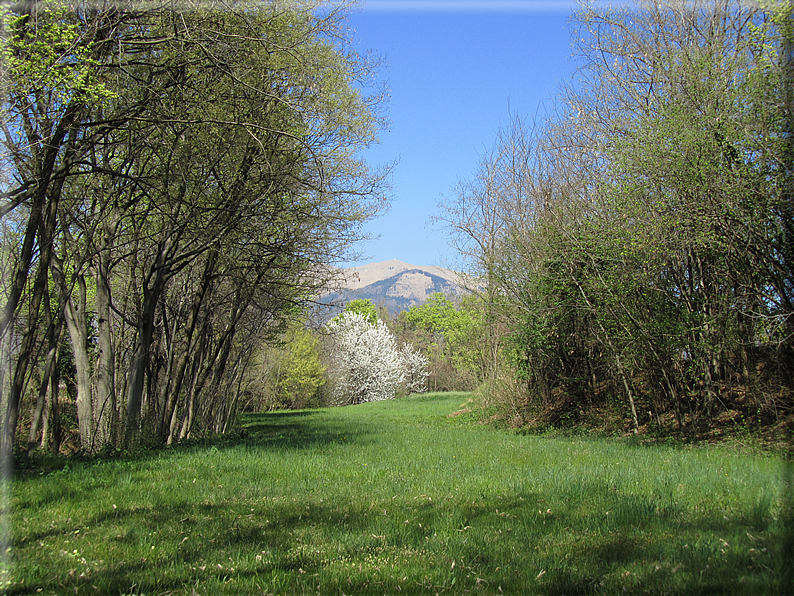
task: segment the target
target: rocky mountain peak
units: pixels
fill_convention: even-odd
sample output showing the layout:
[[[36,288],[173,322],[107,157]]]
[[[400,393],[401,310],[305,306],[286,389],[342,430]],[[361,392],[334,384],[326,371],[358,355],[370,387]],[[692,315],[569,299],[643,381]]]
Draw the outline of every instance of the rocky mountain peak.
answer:
[[[412,265],[396,259],[372,263],[343,270],[341,289],[321,298],[321,302],[328,304],[334,303],[342,305],[353,299],[370,299],[377,305],[385,305],[392,314],[405,310],[411,306],[424,303],[430,294],[440,292],[450,295],[458,295],[461,291],[458,275],[453,271],[435,266],[420,266]]]

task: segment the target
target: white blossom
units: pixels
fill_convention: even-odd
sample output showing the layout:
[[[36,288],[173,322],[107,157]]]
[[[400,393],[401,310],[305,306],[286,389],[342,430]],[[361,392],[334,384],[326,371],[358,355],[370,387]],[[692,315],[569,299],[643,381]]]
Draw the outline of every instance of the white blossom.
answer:
[[[326,328],[334,339],[332,359],[333,363],[329,370],[334,386],[334,396],[336,403],[349,403],[354,404],[393,398],[398,388],[405,378],[404,360],[398,349],[396,340],[383,322],[379,320],[374,324],[369,322],[365,316],[359,313],[346,313],[327,324]]]
[[[405,385],[407,393],[423,393],[427,390],[426,380],[430,373],[427,369],[430,360],[409,344],[405,343],[402,347],[400,351],[403,361],[405,373]]]

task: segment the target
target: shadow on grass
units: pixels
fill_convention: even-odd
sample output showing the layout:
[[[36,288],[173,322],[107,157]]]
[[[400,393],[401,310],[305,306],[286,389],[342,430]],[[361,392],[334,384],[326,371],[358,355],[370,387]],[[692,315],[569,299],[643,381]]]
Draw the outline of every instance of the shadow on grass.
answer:
[[[399,588],[402,593],[561,594],[781,594],[774,571],[786,564],[781,560],[759,562],[758,555],[746,548],[721,551],[723,537],[734,543],[747,532],[741,520],[718,520],[705,516],[683,528],[673,514],[658,513],[638,524],[629,521],[595,530],[591,521],[575,509],[548,514],[538,510],[537,502],[553,500],[553,495],[521,493],[497,500],[430,501],[405,496],[389,518],[362,503],[323,503],[313,499],[214,504],[189,502],[156,508],[130,507],[96,516],[85,523],[85,541],[95,541],[94,529],[117,527],[119,533],[105,541],[106,561],[81,561],[82,546],[74,539],[75,554],[36,553],[35,543],[49,536],[31,536],[17,547],[29,558],[18,561],[30,571],[25,585],[11,587],[6,593],[15,595],[41,593],[163,594],[168,593],[234,593],[235,584],[242,594],[280,581],[280,593],[305,593],[311,585],[313,593],[381,594],[395,592],[400,576],[410,579]],[[413,559],[390,576],[381,572],[396,553],[409,553]],[[341,560],[349,560],[353,570],[347,578],[338,570],[329,576],[326,568]],[[615,496],[613,505],[629,510],[637,506],[632,496]]]
[[[249,414],[245,415],[240,425],[241,431],[241,438],[228,446],[244,445],[248,447],[255,447],[273,449],[289,449],[293,450],[312,449],[332,444],[343,438],[347,443],[365,444],[372,442],[378,435],[376,425],[370,424],[364,426],[358,421],[347,421],[340,419],[331,419],[323,415],[325,411],[308,411],[304,411]]]
[[[241,447],[279,449],[310,449],[331,443],[341,437],[350,443],[357,442],[370,442],[375,432],[373,425],[364,426],[358,421],[343,422],[322,417],[325,410],[300,410],[244,414],[235,432],[225,435],[184,441],[172,446],[157,445],[141,447],[131,452],[120,450],[110,451],[92,456],[80,453],[57,457],[47,453],[37,453],[30,459],[26,453],[18,453],[15,462],[15,478],[20,479],[45,475],[65,475],[81,467],[90,467],[107,463],[141,463],[166,457],[171,453],[184,451],[219,450]]]
[[[471,494],[454,501],[423,500],[407,494],[377,506],[390,509],[392,517],[382,516],[364,499],[354,503],[326,502],[296,491],[291,499],[258,501],[232,498],[223,504],[193,501],[150,507],[119,508],[80,522],[79,528],[54,528],[30,534],[14,544],[16,561],[29,581],[9,588],[7,594],[61,593],[154,594],[175,593],[234,593],[234,583],[245,586],[238,593],[251,593],[256,586],[280,593],[309,593],[309,578],[322,575],[337,561],[350,559],[360,571],[315,581],[313,592],[359,594],[408,593],[561,594],[788,594],[783,573],[791,566],[777,550],[783,531],[756,528],[748,520],[727,518],[714,512],[691,518],[664,495],[641,496],[612,491],[608,483],[572,483],[549,495],[514,490],[496,500],[491,494]],[[309,411],[248,414],[242,422],[242,434],[233,440],[202,441],[175,449],[221,451],[225,449],[300,450],[345,442],[359,445],[378,440],[378,425],[365,426]],[[156,451],[133,459],[102,481],[74,494],[68,475],[56,476],[46,500],[17,505],[36,511],[72,490],[69,500],[100,497],[105,484],[134,473],[147,474],[140,464],[160,455]],[[106,540],[104,562],[86,561],[65,551],[44,553],[38,544],[77,530],[81,530],[67,548],[81,549],[82,541]],[[411,563],[395,572],[410,578],[408,584],[395,583],[365,565],[397,553],[410,553]],[[550,513],[537,503],[563,500],[568,506]],[[593,514],[593,500],[603,505],[609,516]]]

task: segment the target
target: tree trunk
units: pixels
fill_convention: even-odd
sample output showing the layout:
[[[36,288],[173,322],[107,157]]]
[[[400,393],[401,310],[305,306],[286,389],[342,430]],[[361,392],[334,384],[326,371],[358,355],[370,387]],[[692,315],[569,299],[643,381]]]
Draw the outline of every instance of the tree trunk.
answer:
[[[140,437],[140,429],[146,372],[149,362],[151,345],[154,337],[156,308],[165,286],[165,277],[160,266],[160,258],[155,265],[154,280],[151,287],[145,285],[143,291],[144,296],[140,318],[137,327],[137,338],[131,361],[126,406],[126,416],[125,445],[130,446],[136,445]]]
[[[627,376],[620,359],[616,353],[615,357],[616,363],[625,389],[628,397],[632,414],[633,429],[634,435],[638,434],[638,421],[636,409],[632,391],[631,391]],[[612,343],[610,339],[610,344]]]
[[[146,370],[155,327],[152,313],[151,319],[145,316],[143,320],[138,323],[136,345],[131,361],[126,408],[126,424],[125,445],[132,446],[138,442],[140,435],[140,426],[142,410],[143,394]]]
[[[199,381],[197,378],[202,367],[202,362],[205,358],[206,353],[208,349],[207,333],[204,329],[201,335],[201,341],[196,352],[197,357],[193,360],[192,373],[191,377],[195,380],[191,383],[187,401],[187,410],[180,429],[179,436],[180,441],[190,436],[194,422],[196,402],[196,397],[200,385],[203,385],[206,379]],[[173,439],[173,433],[169,437],[169,442]]]
[[[47,287],[44,298],[44,309],[48,325],[49,347],[44,368],[43,375],[39,390],[38,398],[29,432],[27,449],[29,457],[36,448],[38,428],[46,402],[46,397],[50,387],[50,378],[53,374],[56,365],[58,348],[62,329],[63,315],[63,308],[54,321],[51,314],[51,307],[49,297],[49,289]],[[44,446],[46,433],[43,429],[42,446]]]
[[[59,391],[60,383],[60,377],[56,358],[56,364],[50,378],[50,389],[47,394],[49,398],[46,411],[49,413],[45,421],[50,432],[46,432],[43,428],[41,448],[45,448],[49,434],[51,438],[51,452],[56,455],[60,453],[60,447],[62,440],[62,434],[60,416]]]
[[[38,331],[38,317],[44,297],[48,290],[48,280],[49,264],[53,257],[53,241],[57,219],[58,199],[62,186],[61,182],[53,185],[52,195],[38,230],[40,251],[38,265],[29,303],[27,327],[22,339],[8,401],[4,427],[3,448],[8,455],[12,452],[19,414],[19,405],[26,383]]]
[[[623,367],[617,348],[614,344],[611,337],[608,333],[599,319],[595,308],[588,297],[583,288],[574,277],[572,280],[579,290],[585,302],[592,312],[594,318],[606,341],[614,355],[617,368],[627,394],[632,413],[633,431],[636,435],[638,432],[638,421],[634,399],[626,372]]]
[[[111,312],[111,294],[110,281],[111,246],[116,234],[118,218],[115,213],[111,213],[103,226],[104,233],[101,247],[97,256],[97,266],[94,273],[96,288],[97,328],[99,354],[95,374],[96,390],[94,396],[93,410],[96,433],[96,441],[100,447],[111,443],[111,433],[117,419],[117,412],[115,378],[115,353],[113,341],[113,328]]]
[[[32,147],[43,144],[43,154],[36,170],[36,188],[28,217],[28,221],[20,252],[19,258],[9,291],[9,297],[0,316],[0,337],[5,334],[13,318],[27,282],[33,255],[36,235],[40,233],[41,224],[48,217],[54,218],[45,225],[54,232],[54,221],[58,200],[63,183],[63,177],[54,189],[49,189],[58,156],[62,149],[64,141],[82,109],[82,104],[73,101],[66,109],[60,122],[45,143],[34,134],[28,140]],[[52,243],[45,239],[40,245],[40,251],[52,251]],[[45,271],[48,264],[40,255],[39,264],[44,263]],[[67,151],[67,162],[72,153]]]
[[[0,321],[0,336],[4,336],[14,316],[28,278],[36,234],[41,220],[44,204],[44,197],[37,197],[31,205],[28,217],[28,223],[21,247],[21,251],[9,292],[9,297],[4,307]]]
[[[164,437],[166,424],[169,424],[167,441],[169,445],[172,440],[176,406],[184,382],[185,374],[193,347],[193,339],[201,307],[211,283],[217,257],[217,250],[212,250],[207,258],[197,293],[194,296],[185,335],[185,345],[179,356],[175,369],[176,373],[165,406],[158,435]]]
[[[88,333],[86,317],[86,307],[87,293],[85,279],[80,274],[77,279],[78,293],[78,298],[76,306],[70,295],[65,309],[65,317],[73,351],[76,373],[77,396],[76,400],[79,431],[82,449],[89,453],[93,452],[95,443],[94,432],[94,420],[92,387],[91,383],[90,362],[88,351]]]

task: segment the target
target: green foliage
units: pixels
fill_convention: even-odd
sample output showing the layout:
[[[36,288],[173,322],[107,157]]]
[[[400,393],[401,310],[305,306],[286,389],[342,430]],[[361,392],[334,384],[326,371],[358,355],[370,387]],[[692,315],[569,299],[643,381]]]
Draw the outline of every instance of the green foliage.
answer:
[[[443,335],[461,326],[464,315],[458,311],[455,305],[445,294],[438,292],[430,295],[424,304],[412,306],[405,314],[405,318],[409,323],[432,332]]]
[[[322,401],[321,390],[326,382],[324,365],[321,360],[319,339],[314,331],[307,327],[304,320],[296,319],[277,337],[263,345],[249,367],[247,374],[249,390],[251,397],[251,408],[255,411],[267,411],[279,409],[300,409],[320,406]]]
[[[291,330],[285,339],[286,347],[283,359],[279,364],[279,375],[276,381],[276,394],[278,402],[291,408],[300,409],[319,404],[319,390],[325,383],[325,368],[321,362],[318,348],[319,340],[309,329],[298,327]]]
[[[60,0],[46,0],[37,4],[31,13],[15,14],[7,7],[0,8],[0,25],[7,33],[0,38],[0,62],[6,91],[23,103],[28,98],[46,94],[55,105],[68,103],[71,99],[86,102],[111,99],[118,95],[94,75],[101,63],[96,56],[97,45],[66,3]]]
[[[558,594],[563,593],[765,593],[782,588],[788,562],[778,548],[786,536],[784,463],[780,458],[742,452],[733,446],[650,445],[641,442],[554,436],[529,436],[493,430],[457,414],[470,396],[466,394],[431,394],[346,408],[247,415],[242,424],[243,438],[190,445],[111,459],[71,460],[58,471],[33,470],[12,480],[8,515],[14,538],[9,567],[0,571],[6,593],[161,593],[186,594],[299,593],[350,594],[419,593]]]
[[[379,319],[378,307],[369,299],[355,299],[348,302],[345,306],[342,313],[335,318],[335,320],[348,314],[356,313],[362,315],[370,323],[374,325]]]
[[[407,328],[419,336],[413,340],[432,358],[431,370],[442,370],[445,363],[459,375],[464,375],[470,379],[469,384],[483,378],[487,360],[484,351],[484,340],[487,328],[482,301],[474,296],[466,296],[456,303],[443,293],[432,293],[424,304],[414,306],[400,314],[400,319]]]
[[[518,117],[503,132],[451,213],[453,232],[463,236],[472,268],[486,270],[487,291],[508,335],[504,357],[525,387],[525,399],[504,398],[502,416],[519,425],[563,417],[574,421],[620,400],[635,432],[657,425],[693,433],[719,433],[723,423],[762,409],[767,424],[782,423],[791,410],[794,381],[791,356],[794,352],[794,243],[790,97],[792,33],[789,2],[766,7],[673,0],[631,6],[583,6],[572,19],[572,35],[580,68],[578,86],[568,89],[555,116],[530,128]],[[470,221],[486,215],[489,223],[487,235]]]
[[[386,207],[385,171],[368,167],[360,152],[375,140],[380,124],[381,89],[370,85],[377,63],[353,49],[345,20],[349,6],[315,2],[235,2],[233,8],[215,1],[191,6],[158,1],[139,8],[47,1],[14,3],[2,9],[5,35],[0,46],[5,120],[1,132],[5,149],[2,166],[12,187],[4,195],[3,216],[22,215],[13,290],[2,316],[20,318],[33,300],[25,289],[44,272],[53,271],[53,313],[63,317],[76,359],[81,446],[96,451],[106,443],[134,445],[142,436],[165,443],[228,430],[251,393],[263,394],[252,369],[258,348],[281,331],[284,322],[326,288],[332,264],[347,260],[365,222]],[[289,406],[315,403],[321,375],[314,342],[300,336],[284,355],[286,370],[268,397]],[[19,358],[33,384],[42,360],[30,349]],[[47,325],[28,332],[26,345],[46,345]],[[87,332],[96,332],[97,354],[88,354],[88,347]],[[6,400],[13,427],[20,400]]]

